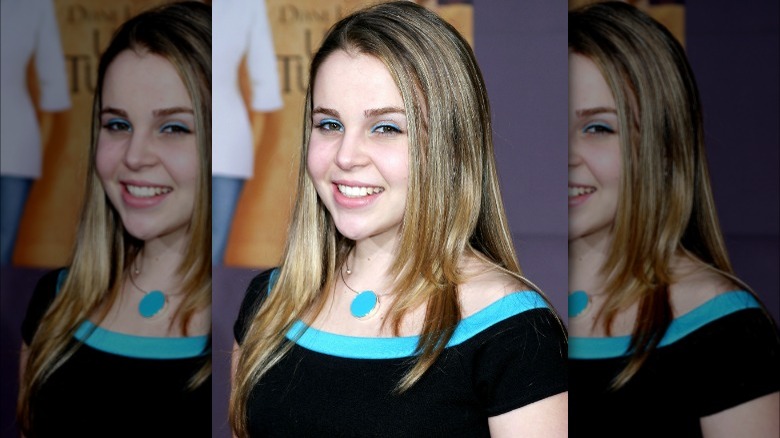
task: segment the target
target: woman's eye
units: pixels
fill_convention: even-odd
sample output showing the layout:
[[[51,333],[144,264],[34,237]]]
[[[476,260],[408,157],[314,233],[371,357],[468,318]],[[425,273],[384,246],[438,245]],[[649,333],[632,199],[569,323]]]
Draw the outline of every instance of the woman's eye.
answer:
[[[402,132],[400,128],[393,124],[384,123],[378,125],[373,128],[371,132],[383,135],[397,134]]]
[[[613,134],[615,133],[614,129],[610,126],[606,124],[602,123],[592,123],[585,126],[582,133],[589,134]]]
[[[131,125],[127,121],[120,119],[110,119],[103,124],[103,128],[107,130],[112,132],[116,132],[131,131],[132,129]]]
[[[335,120],[331,119],[325,119],[316,124],[315,128],[322,131],[331,132],[339,132],[343,131],[343,125],[339,122]]]
[[[189,134],[192,132],[190,128],[184,124],[178,123],[170,123],[163,126],[161,130],[162,133],[173,134]]]

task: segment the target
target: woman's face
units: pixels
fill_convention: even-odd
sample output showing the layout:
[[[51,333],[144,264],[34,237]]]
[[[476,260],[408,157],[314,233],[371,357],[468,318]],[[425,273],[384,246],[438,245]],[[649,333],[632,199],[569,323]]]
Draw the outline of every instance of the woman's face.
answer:
[[[568,195],[569,217],[569,241],[598,234],[608,235],[616,215],[621,171],[621,149],[615,100],[599,69],[589,58],[576,54],[569,54],[569,172]]]
[[[120,215],[125,228],[132,236],[145,241],[158,238],[177,239],[186,236],[194,207],[199,170],[199,163],[193,106],[186,88],[173,65],[158,55],[125,50],[110,63],[104,79],[100,119],[101,127],[98,140],[96,162],[97,170],[106,194]]]
[[[368,238],[390,238],[396,236],[403,218],[406,200],[408,172],[408,149],[407,120],[401,95],[389,72],[381,61],[374,57],[360,54],[352,55],[344,51],[337,51],[327,57],[318,70],[313,91],[312,131],[307,155],[307,169],[320,198],[330,213],[339,232],[346,237],[356,241]]]

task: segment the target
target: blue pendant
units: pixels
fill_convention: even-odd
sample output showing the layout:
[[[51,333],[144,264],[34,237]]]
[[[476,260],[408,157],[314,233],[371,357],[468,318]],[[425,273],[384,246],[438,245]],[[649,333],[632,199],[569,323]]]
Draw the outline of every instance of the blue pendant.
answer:
[[[571,318],[578,316],[580,314],[587,308],[589,300],[588,295],[584,291],[578,290],[573,292],[569,294],[568,299],[568,316]]]
[[[351,314],[358,319],[363,319],[371,316],[375,313],[379,306],[378,296],[372,291],[367,291],[360,292],[353,300],[350,307]]]
[[[166,302],[166,297],[160,290],[153,290],[146,294],[141,300],[138,306],[138,310],[142,317],[147,318],[151,318],[158,314],[164,307]]]

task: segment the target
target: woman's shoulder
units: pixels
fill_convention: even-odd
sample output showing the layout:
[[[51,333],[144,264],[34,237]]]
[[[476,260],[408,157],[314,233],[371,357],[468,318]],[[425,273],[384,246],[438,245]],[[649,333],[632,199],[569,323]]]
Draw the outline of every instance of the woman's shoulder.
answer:
[[[519,278],[495,265],[477,258],[469,258],[463,265],[461,270],[465,280],[459,285],[458,294],[463,318],[467,318],[480,312],[502,301],[516,301],[506,298],[521,292],[527,292],[526,297],[535,302],[537,298],[543,300],[540,294]]]
[[[673,314],[675,318],[687,314],[718,297],[728,293],[744,289],[738,284],[736,279],[730,278],[724,273],[718,271],[699,261],[686,257],[676,257],[671,267],[673,278],[669,294]]]

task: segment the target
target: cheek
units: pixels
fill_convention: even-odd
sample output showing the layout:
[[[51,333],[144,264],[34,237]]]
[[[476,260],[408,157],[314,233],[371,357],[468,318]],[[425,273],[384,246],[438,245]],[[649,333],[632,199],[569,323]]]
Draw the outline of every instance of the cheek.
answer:
[[[99,177],[104,183],[108,180],[111,179],[121,158],[116,149],[99,142],[97,147],[95,159],[96,169]]]
[[[598,177],[601,183],[605,185],[617,185],[620,179],[622,168],[622,163],[619,146],[611,146],[603,150],[596,156],[595,165],[598,170]]]
[[[408,182],[409,170],[409,161],[407,148],[397,150],[390,154],[387,154],[375,161],[377,164],[382,166],[382,172],[390,183],[394,183],[398,185],[406,186]]]
[[[180,153],[174,153],[166,156],[160,155],[161,160],[167,164],[166,167],[171,176],[178,185],[188,188],[194,191],[196,188],[200,173],[200,164],[196,146],[193,145]]]
[[[328,167],[328,159],[325,148],[319,147],[313,142],[311,142],[307,151],[307,161],[306,159],[308,173],[311,179],[317,184],[321,178],[325,177],[326,171]]]

